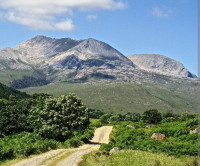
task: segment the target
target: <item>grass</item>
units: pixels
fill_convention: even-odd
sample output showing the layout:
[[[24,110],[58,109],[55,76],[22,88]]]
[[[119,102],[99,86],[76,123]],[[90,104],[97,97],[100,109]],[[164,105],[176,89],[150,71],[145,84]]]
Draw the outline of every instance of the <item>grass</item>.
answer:
[[[25,158],[16,158],[18,159],[10,160],[5,160],[4,162],[0,162],[0,166],[8,166],[13,165],[19,162]]]
[[[51,157],[47,158],[40,163],[40,165],[46,165],[49,161],[54,159],[58,156],[63,154],[65,152],[61,151],[63,152],[60,152],[57,154]]]
[[[57,154],[44,160],[40,163],[40,165],[53,166],[54,166],[64,159],[71,155],[71,154],[75,152],[76,151],[71,151],[63,152],[64,151],[60,152]],[[1,166],[8,166],[13,165],[18,163],[22,160],[24,160],[23,156],[22,158],[18,158],[13,160],[6,160],[2,163],[0,163]],[[31,155],[31,157],[35,156],[37,155]]]
[[[64,83],[53,83],[48,85],[39,87],[29,88],[21,90],[30,94],[37,93],[47,93],[55,95],[67,94],[70,92],[76,93],[82,100],[85,105],[90,108],[98,109],[103,110],[107,112],[113,112],[122,114],[128,112],[136,112],[141,113],[148,109],[153,109],[151,108],[157,109],[162,112],[171,111],[178,113],[187,111],[192,112],[197,112],[197,107],[198,103],[197,98],[197,93],[188,91],[179,92],[162,89],[158,87],[147,87],[135,84],[123,84],[101,85],[74,84]]]
[[[43,161],[43,162],[40,163],[40,165],[44,165],[45,164],[47,166],[54,166],[58,164],[59,162],[63,160],[69,156],[76,151],[69,151],[65,153],[61,153],[61,155],[59,154],[56,155],[51,158],[47,158],[49,159]],[[50,161],[51,160],[53,161]],[[51,162],[48,162],[49,161]]]
[[[111,155],[105,154],[103,154],[99,152],[92,152],[89,154],[84,156],[82,162],[77,166],[198,166],[197,159],[197,157],[187,157],[177,158],[172,156],[168,156],[164,154],[155,154],[147,152],[134,150],[128,150],[128,151],[112,153]]]

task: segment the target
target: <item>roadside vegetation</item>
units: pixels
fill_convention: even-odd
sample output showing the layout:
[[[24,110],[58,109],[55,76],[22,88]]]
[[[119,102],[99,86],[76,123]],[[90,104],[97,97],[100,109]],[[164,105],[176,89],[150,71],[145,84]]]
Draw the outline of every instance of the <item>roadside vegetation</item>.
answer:
[[[97,166],[101,165],[114,166],[116,165],[121,166],[125,165],[130,166],[134,165],[141,166],[145,165],[162,166],[166,165],[173,166],[175,165],[180,166],[198,166],[198,133],[193,131],[198,128],[198,118],[197,114],[189,113],[183,113],[180,115],[169,112],[162,114],[157,110],[147,110],[141,115],[130,114],[122,116],[118,115],[113,115],[103,114],[104,120],[100,118],[103,123],[107,123],[107,125],[111,125],[115,126],[111,135],[109,144],[101,144],[100,151],[94,152],[84,156],[83,160],[80,164],[80,166]],[[164,138],[160,140],[158,139],[153,139],[152,137],[154,133],[158,133],[164,135]],[[127,121],[128,117],[132,117],[132,120]],[[117,151],[112,153],[112,149],[117,149]],[[110,119],[114,120],[113,116],[115,117],[115,121],[111,121]]]
[[[109,155],[108,154],[104,154],[101,152],[92,152],[89,154],[84,156],[82,162],[77,166],[198,166],[197,159],[197,157],[190,157],[186,156],[177,158],[173,156],[169,156],[165,154],[157,154],[143,151],[133,150],[128,150],[126,151],[113,153]]]
[[[83,144],[88,142],[93,136],[94,130],[97,127],[101,126],[101,123],[97,121],[89,119],[89,114],[88,110],[82,103],[80,98],[73,94],[65,95],[57,97],[52,97],[51,95],[43,94],[35,94],[26,98],[20,99],[10,95],[9,99],[1,99],[0,104],[0,164],[7,160],[9,160],[21,157],[25,157],[33,154],[37,154],[48,151],[52,149],[62,148],[77,147]]]
[[[91,153],[85,156],[82,165],[95,165],[102,161],[102,165],[116,165],[116,161],[118,165],[129,162],[128,159],[136,165],[168,165],[173,160],[172,164],[179,165],[183,163],[188,166],[197,166],[198,140],[198,133],[195,132],[198,126],[198,114],[185,112],[180,114],[176,114],[172,112],[161,113],[156,109],[148,109],[141,114],[130,112],[124,114],[106,113],[103,110],[89,109],[82,103],[81,99],[74,94],[63,95],[55,97],[47,94],[34,94],[30,96],[25,93],[21,94],[17,91],[16,97],[14,91],[5,86],[2,86],[0,105],[0,165],[9,160],[26,157],[31,155],[45,152],[53,149],[64,148],[77,147],[89,142],[93,136],[95,128],[105,125],[110,125],[114,126],[113,131],[111,135],[109,144],[101,144],[100,151]],[[161,134],[164,139],[153,139],[153,134]],[[108,152],[116,146],[120,151],[111,154]],[[136,160],[134,156],[143,156],[142,161]]]

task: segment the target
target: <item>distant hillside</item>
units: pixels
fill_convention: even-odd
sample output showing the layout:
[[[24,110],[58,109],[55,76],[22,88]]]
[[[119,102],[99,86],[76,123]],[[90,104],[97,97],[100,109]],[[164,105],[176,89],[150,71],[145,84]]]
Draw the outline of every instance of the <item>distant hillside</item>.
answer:
[[[9,96],[12,95],[18,98],[24,98],[29,96],[25,93],[23,92],[21,92],[19,91],[9,87],[1,83],[0,84],[0,100],[1,98],[8,99],[9,99]]]
[[[69,92],[74,92],[83,99],[83,101],[89,108],[103,109],[108,112],[141,112],[150,108],[156,108],[162,111],[173,110],[177,112],[191,111],[196,113],[197,107],[197,89],[200,84],[199,79],[185,68],[184,65],[179,62],[164,56],[156,54],[151,54],[135,55],[127,57],[111,46],[104,42],[91,38],[83,40],[76,40],[68,38],[58,39],[41,36],[37,36],[24,42],[13,48],[7,48],[0,50],[0,81],[5,84],[14,88],[21,89],[25,92],[30,93],[39,93],[43,92],[55,95],[65,94]]]
[[[129,112],[136,112],[141,113],[145,110],[155,108],[162,112],[171,111],[171,110],[176,113],[179,113],[187,111],[190,112],[197,112],[198,102],[198,94],[196,90],[197,85],[191,83],[191,87],[186,86],[182,87],[178,84],[173,87],[170,87],[165,89],[153,86],[145,86],[134,84],[122,84],[100,85],[76,84],[58,83],[47,85],[45,86],[28,88],[22,90],[30,94],[37,93],[47,93],[55,95],[59,95],[66,94],[73,92],[77,94],[82,100],[85,105],[90,108],[102,109],[106,112],[124,113]]]

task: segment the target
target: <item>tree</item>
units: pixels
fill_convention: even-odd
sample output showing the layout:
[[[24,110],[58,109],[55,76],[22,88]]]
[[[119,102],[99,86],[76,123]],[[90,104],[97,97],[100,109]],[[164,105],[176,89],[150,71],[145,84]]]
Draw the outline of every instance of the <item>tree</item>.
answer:
[[[163,119],[170,117],[174,117],[174,114],[170,111],[167,112],[163,114]]]
[[[143,113],[141,119],[142,121],[148,123],[152,124],[156,124],[160,122],[161,122],[162,118],[161,114],[158,110],[154,109],[150,109],[152,110],[148,110]]]
[[[124,121],[131,121],[136,122],[140,121],[141,115],[138,113],[131,113],[129,112],[125,114],[124,117]]]
[[[4,137],[13,134],[23,132],[32,132],[33,130],[33,126],[28,121],[29,111],[32,107],[37,105],[38,103],[42,103],[39,101],[43,101],[47,98],[49,98],[49,95],[45,94],[36,94],[28,98],[23,99],[19,99],[12,95],[9,96],[9,100],[4,99],[0,99],[0,137]]]
[[[108,121],[111,122],[120,122],[120,117],[117,113],[116,115],[112,115],[109,119]]]
[[[35,131],[45,138],[54,139],[58,141],[64,141],[72,136],[74,131],[81,131],[85,129],[89,124],[88,110],[77,96],[73,94],[68,94],[70,95],[63,95],[56,98],[51,97],[44,100],[40,100],[37,105],[30,110],[30,114],[29,119],[34,128]]]
[[[198,114],[196,113],[183,112],[179,118],[180,121],[186,121],[190,119],[193,119],[198,117]]]
[[[102,123],[106,123],[104,124],[109,123],[109,118],[113,115],[109,114],[105,114],[100,117],[100,122]]]
[[[32,126],[27,122],[27,118],[29,111],[29,110],[33,104],[33,102],[31,98],[29,98],[27,99],[17,100],[13,99],[4,104],[1,104],[0,109],[0,137],[4,137],[15,133],[18,133],[26,131],[28,132],[32,131]]]

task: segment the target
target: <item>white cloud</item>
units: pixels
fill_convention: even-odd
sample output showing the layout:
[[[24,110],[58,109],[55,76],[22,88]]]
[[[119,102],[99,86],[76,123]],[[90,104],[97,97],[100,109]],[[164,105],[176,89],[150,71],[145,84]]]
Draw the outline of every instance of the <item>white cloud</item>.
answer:
[[[0,9],[3,9],[4,14],[0,14],[0,18],[3,17],[8,20],[28,27],[31,29],[42,30],[56,30],[69,31],[73,30],[75,26],[71,18],[73,15],[73,9],[78,9],[79,11],[102,10],[109,10],[122,9],[127,5],[120,0],[0,0]],[[95,17],[88,16],[91,19],[95,19]],[[63,21],[64,17],[66,19]]]
[[[89,14],[88,16],[87,14],[87,19],[89,20],[93,20],[97,19],[97,15],[93,15]]]
[[[65,31],[69,31],[74,29],[75,26],[73,24],[71,19],[67,19],[67,20],[60,22],[56,23],[54,27],[55,30]]]
[[[37,19],[37,17],[24,17],[18,16],[13,13],[8,13],[6,17],[7,20],[26,26],[33,30],[44,30],[61,31],[70,31],[74,29],[75,27],[71,19],[66,19],[65,21],[57,22],[56,22],[52,19],[47,19],[47,20],[43,18]]]
[[[153,7],[152,14],[153,15],[157,17],[164,18],[168,18],[169,16],[172,12],[169,10],[163,10],[157,7],[155,7],[154,9]]]

